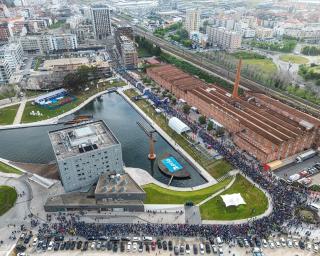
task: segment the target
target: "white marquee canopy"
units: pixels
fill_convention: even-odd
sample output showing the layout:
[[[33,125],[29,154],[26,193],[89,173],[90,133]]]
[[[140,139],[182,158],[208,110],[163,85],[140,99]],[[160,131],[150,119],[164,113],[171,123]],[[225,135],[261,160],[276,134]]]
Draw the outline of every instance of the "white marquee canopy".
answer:
[[[221,195],[222,198],[226,206],[226,207],[233,206],[237,206],[239,205],[246,204],[240,193],[235,193],[233,194]]]
[[[169,119],[169,124],[168,122],[169,127],[175,131],[179,134],[183,133],[184,132],[189,131],[190,129],[186,124],[179,119],[175,117],[173,117]]]

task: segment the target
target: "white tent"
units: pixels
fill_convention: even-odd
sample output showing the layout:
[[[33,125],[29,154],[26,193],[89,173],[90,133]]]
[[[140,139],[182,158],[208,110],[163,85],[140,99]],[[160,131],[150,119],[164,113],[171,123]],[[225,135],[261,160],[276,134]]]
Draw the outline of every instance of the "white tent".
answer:
[[[222,198],[226,206],[226,207],[233,206],[237,206],[242,204],[246,204],[244,200],[240,194],[241,193],[237,193],[233,194],[221,195]]]
[[[169,123],[168,122],[169,127],[175,131],[179,134],[181,134],[182,133],[190,130],[190,128],[184,123],[179,119],[175,117],[171,117],[173,118],[170,118]]]

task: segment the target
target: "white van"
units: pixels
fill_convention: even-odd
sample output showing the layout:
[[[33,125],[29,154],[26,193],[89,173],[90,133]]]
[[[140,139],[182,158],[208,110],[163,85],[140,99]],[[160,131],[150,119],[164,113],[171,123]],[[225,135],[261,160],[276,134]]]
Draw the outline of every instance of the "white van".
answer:
[[[216,240],[218,245],[221,245],[223,242],[221,238],[219,237],[217,237]]]
[[[313,203],[312,202],[309,206],[309,207],[317,212],[319,212],[320,208],[320,205]]]
[[[146,236],[144,236],[143,239],[144,241],[148,241],[151,242],[153,240],[152,237]]]

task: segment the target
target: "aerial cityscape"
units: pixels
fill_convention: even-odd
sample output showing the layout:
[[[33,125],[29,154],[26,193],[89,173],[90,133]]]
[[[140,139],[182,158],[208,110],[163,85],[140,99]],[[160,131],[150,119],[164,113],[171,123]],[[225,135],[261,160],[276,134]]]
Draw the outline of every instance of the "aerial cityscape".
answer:
[[[59,255],[157,255],[303,256],[320,254],[320,0],[251,0],[241,1],[189,0],[1,0],[0,5],[0,256]]]

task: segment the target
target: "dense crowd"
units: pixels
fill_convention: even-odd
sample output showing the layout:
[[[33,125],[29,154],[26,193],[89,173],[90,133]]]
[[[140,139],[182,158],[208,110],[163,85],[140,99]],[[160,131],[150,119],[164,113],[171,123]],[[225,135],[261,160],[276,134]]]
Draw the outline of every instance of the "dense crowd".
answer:
[[[41,227],[39,231],[40,234],[46,234],[52,232],[64,234],[65,233],[70,233],[87,238],[93,237],[97,238],[102,235],[113,236],[140,235],[153,236],[199,236],[208,238],[214,236],[220,236],[226,241],[241,236],[256,235],[260,237],[267,237],[273,231],[280,231],[285,224],[290,226],[296,223],[294,216],[294,211],[296,206],[305,204],[307,200],[307,192],[302,189],[297,189],[276,178],[269,172],[264,171],[262,166],[255,159],[237,151],[232,145],[225,140],[218,140],[210,135],[195,122],[190,121],[183,113],[173,108],[152,92],[148,90],[148,97],[159,107],[163,108],[168,115],[177,117],[189,125],[193,132],[198,133],[204,142],[211,145],[218,152],[222,155],[236,168],[240,169],[244,175],[249,177],[257,184],[272,196],[273,210],[270,215],[259,219],[254,218],[244,224],[232,225],[210,225],[166,224],[107,224],[87,223],[81,222],[79,217],[75,216],[68,218],[62,215],[58,217],[59,222],[50,226],[46,224]],[[133,78],[126,74],[126,79],[138,87],[141,92],[145,92],[144,87],[141,83],[137,83]]]

